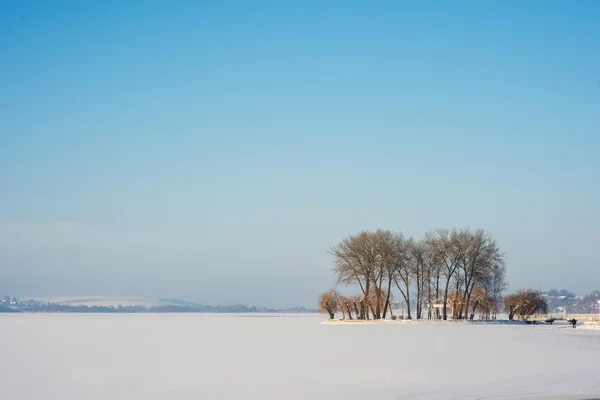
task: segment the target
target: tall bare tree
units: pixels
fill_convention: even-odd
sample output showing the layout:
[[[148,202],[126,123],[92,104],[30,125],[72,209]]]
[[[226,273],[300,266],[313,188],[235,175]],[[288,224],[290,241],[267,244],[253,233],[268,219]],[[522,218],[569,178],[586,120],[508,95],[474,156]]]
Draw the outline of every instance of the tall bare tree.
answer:
[[[415,241],[413,240],[410,247],[411,257],[410,257],[412,272],[415,281],[417,294],[416,295],[416,318],[421,320],[423,307],[427,293],[428,291],[427,301],[431,303],[431,279],[435,266],[435,260],[434,253],[424,241]]]
[[[495,240],[482,229],[472,232],[467,229],[458,232],[461,242],[461,252],[458,260],[462,277],[463,308],[459,314],[459,319],[463,314],[466,318],[469,314],[469,310],[472,293],[475,287],[482,287],[485,282],[492,278],[495,268],[504,263],[504,259]]]
[[[361,306],[367,309],[361,311],[361,318],[369,319],[369,311],[370,303],[368,300],[370,296],[371,283],[373,282],[378,264],[378,248],[373,233],[364,231],[356,235],[349,236],[336,245],[330,248],[330,253],[334,259],[334,270],[336,274],[338,283],[345,285],[357,284],[360,288],[366,301],[361,302]]]
[[[414,273],[413,263],[411,249],[413,245],[413,241],[411,238],[407,239],[400,233],[394,235],[393,240],[392,266],[395,272],[393,276],[394,281],[404,300],[407,307],[407,319],[412,319],[410,297],[410,290]]]
[[[450,285],[459,267],[458,260],[461,258],[464,251],[464,241],[460,234],[456,230],[450,231],[446,229],[440,229],[426,234],[425,239],[426,243],[430,246],[435,253],[435,257],[440,261],[441,266],[440,271],[445,283],[442,297],[443,303],[443,309],[442,318],[447,321],[447,308]]]
[[[503,298],[503,294],[507,287],[506,278],[506,267],[504,263],[496,265],[493,269],[491,279],[487,282],[487,286],[486,290],[489,295],[491,303],[491,310],[493,318],[495,319],[497,314],[500,310],[502,306]]]
[[[380,319],[383,311],[384,319],[389,304],[389,300],[391,285],[389,272],[390,264],[393,260],[393,248],[394,234],[390,231],[381,229],[372,234],[372,242],[375,247],[375,271],[373,275],[373,294],[375,298],[372,304],[375,319]],[[384,287],[387,281],[387,291]]]
[[[484,315],[485,319],[489,319],[489,317],[492,311],[492,303],[491,299],[486,290],[478,286],[473,292],[472,296],[474,301],[472,307],[472,311],[468,319],[473,319],[475,314],[479,311],[479,313]]]

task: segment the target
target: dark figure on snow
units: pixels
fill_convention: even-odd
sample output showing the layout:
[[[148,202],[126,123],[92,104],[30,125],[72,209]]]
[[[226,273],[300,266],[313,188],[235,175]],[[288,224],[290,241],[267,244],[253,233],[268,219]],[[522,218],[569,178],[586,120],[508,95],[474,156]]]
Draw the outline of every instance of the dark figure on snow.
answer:
[[[571,321],[573,328],[577,328],[576,327],[577,320],[576,319],[572,319]]]

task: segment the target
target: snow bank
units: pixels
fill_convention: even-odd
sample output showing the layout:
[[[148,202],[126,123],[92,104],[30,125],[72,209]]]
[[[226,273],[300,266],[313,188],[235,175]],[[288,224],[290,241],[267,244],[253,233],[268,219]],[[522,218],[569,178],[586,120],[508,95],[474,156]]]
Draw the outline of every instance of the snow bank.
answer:
[[[321,322],[322,324],[343,325],[379,325],[402,324],[411,324],[422,323],[425,321],[407,320],[392,320],[388,319],[372,320],[347,320],[335,319],[333,320],[328,320]]]
[[[345,325],[360,325],[365,324],[369,325],[378,324],[384,325],[395,324],[440,324],[447,323],[483,325],[528,325],[524,321],[503,319],[493,320],[452,320],[450,319],[446,321],[440,320],[427,320],[423,319],[419,320],[411,319],[413,320],[392,320],[388,319],[382,320],[351,320],[335,319],[333,320],[326,320],[322,322],[322,324]],[[546,325],[542,322],[536,325]]]
[[[523,321],[515,320],[501,319],[497,319],[499,320],[472,320],[466,321],[471,324],[486,325],[526,325],[528,324]]]
[[[589,330],[596,330],[600,331],[600,323],[590,323],[586,322],[586,323],[580,326],[578,324],[578,329]]]

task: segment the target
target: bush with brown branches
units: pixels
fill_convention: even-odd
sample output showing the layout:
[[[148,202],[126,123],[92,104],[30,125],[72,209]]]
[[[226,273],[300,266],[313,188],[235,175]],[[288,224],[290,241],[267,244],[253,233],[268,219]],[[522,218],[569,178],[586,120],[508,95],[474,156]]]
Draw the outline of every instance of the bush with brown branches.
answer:
[[[338,310],[339,304],[339,294],[335,290],[331,290],[324,293],[320,296],[318,304],[320,311],[328,314],[330,319],[332,320],[335,318],[335,314]]]
[[[548,310],[547,304],[542,292],[531,289],[521,289],[515,293],[506,297],[505,300],[505,308],[509,315],[509,319],[512,320],[516,317],[519,319],[526,320],[530,316],[536,314],[545,314]]]

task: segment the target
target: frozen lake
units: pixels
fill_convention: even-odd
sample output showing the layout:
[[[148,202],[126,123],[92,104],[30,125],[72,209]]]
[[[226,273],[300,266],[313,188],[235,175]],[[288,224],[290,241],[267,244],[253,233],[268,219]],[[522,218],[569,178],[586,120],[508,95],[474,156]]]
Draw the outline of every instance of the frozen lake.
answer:
[[[540,398],[579,399],[600,398],[600,331],[573,330],[565,326],[499,325],[478,325],[466,323],[431,323],[380,325],[336,325],[320,324],[326,317],[317,315],[137,314],[124,315],[30,314],[0,314],[0,400],[59,400],[250,399],[453,399]]]

